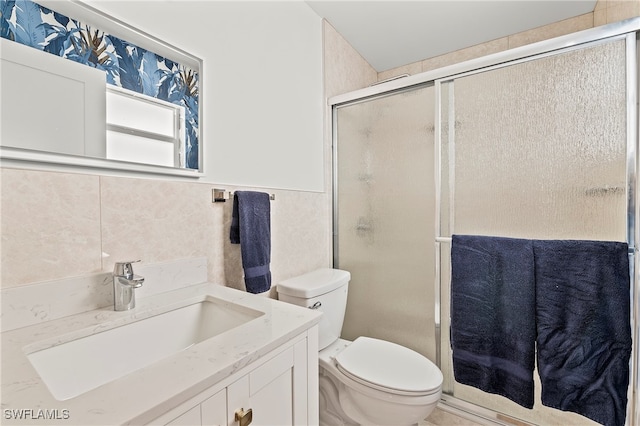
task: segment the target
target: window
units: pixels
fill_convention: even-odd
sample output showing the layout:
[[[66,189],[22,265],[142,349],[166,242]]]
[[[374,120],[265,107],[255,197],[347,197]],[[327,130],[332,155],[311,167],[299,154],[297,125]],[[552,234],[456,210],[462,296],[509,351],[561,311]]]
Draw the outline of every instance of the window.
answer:
[[[110,159],[172,167],[185,167],[185,108],[174,104],[124,89],[108,86],[107,90],[106,103],[107,150],[106,157]]]

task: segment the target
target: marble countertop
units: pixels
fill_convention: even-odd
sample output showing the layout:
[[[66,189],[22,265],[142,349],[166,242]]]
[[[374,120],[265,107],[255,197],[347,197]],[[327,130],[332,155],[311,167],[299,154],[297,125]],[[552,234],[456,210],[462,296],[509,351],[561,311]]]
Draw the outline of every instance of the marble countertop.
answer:
[[[1,390],[2,424],[19,424],[110,425],[147,422],[226,378],[319,322],[321,314],[315,311],[210,283],[204,283],[140,299],[133,311],[117,312],[111,307],[78,314],[2,333],[1,364]],[[202,300],[208,296],[263,312],[264,315],[106,384],[71,399],[59,401],[53,397],[27,357],[28,353],[176,309]],[[45,410],[55,419],[36,418],[40,410]],[[30,419],[16,420],[17,414],[19,410]]]

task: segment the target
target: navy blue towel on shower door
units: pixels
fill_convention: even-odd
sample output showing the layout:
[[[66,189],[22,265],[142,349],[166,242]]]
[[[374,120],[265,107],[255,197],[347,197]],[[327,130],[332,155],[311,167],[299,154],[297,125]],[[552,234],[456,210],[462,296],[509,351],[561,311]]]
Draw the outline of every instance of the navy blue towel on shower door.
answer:
[[[534,241],[534,250],[536,273],[536,297],[538,332],[538,367],[542,385],[542,404],[565,411],[575,412],[607,426],[625,424],[631,343],[630,312],[630,285],[628,244],[619,242],[577,241]]]
[[[245,191],[236,191],[233,200],[232,222],[230,229],[230,241],[234,244],[240,244],[246,290],[251,293],[261,293],[270,289],[271,285],[270,258],[271,245],[270,232],[270,202],[269,195],[263,192]]]
[[[455,380],[490,393],[501,395],[527,408],[532,408],[534,403],[534,387],[533,374],[535,358],[535,301],[533,247],[531,240],[463,235],[453,235],[451,250],[452,273],[451,290],[451,340]]]

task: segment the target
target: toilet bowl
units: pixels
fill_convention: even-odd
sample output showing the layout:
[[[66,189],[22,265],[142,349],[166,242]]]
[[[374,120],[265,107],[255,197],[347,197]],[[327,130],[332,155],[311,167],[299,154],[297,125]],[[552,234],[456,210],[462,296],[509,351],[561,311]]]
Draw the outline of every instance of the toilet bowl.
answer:
[[[279,300],[321,310],[324,314],[319,327],[320,425],[413,425],[427,417],[440,400],[443,377],[441,371],[429,359],[410,349],[394,343],[368,337],[359,337],[352,342],[339,338],[346,306],[349,272],[333,269],[322,269],[280,283],[277,287]]]
[[[426,418],[436,406],[441,396],[442,375],[440,371],[431,361],[419,354],[401,346],[382,340],[363,337],[359,337],[352,343],[341,338],[319,353],[320,374],[327,380],[321,380],[320,393],[327,399],[326,407],[321,407],[321,424],[331,425],[337,423],[323,422],[322,408],[340,418],[351,420],[353,424],[402,425],[413,425]],[[338,399],[326,396],[337,391]]]

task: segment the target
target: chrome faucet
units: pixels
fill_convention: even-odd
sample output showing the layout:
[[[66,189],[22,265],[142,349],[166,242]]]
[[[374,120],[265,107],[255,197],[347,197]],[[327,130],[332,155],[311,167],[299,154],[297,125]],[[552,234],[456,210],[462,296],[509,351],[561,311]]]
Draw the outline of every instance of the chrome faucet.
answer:
[[[140,262],[140,260],[135,261],[123,262],[116,262],[114,266],[113,276],[114,294],[114,309],[117,311],[123,311],[133,309],[135,306],[135,296],[134,289],[143,285],[144,278],[133,273],[133,263]]]

